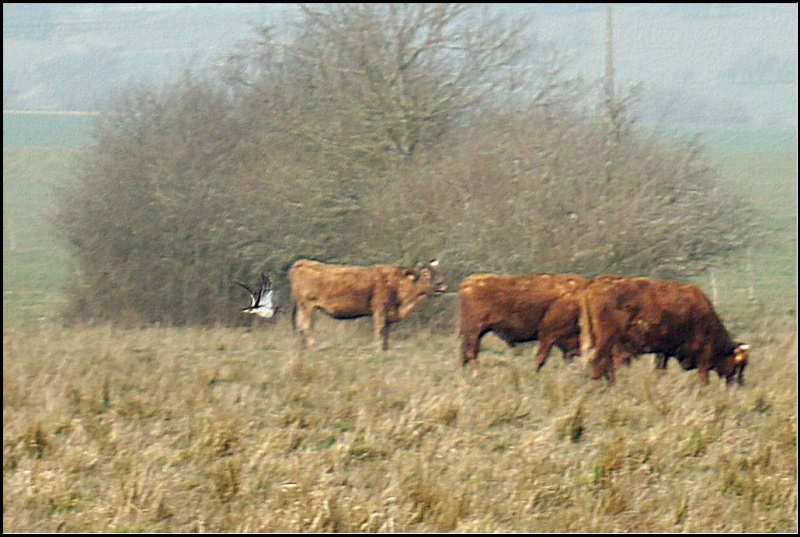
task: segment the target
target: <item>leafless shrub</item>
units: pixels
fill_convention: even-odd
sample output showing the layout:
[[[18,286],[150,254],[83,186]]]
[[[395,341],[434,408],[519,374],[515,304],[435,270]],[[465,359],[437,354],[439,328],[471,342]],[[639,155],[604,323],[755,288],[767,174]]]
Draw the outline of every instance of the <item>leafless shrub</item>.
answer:
[[[62,193],[55,225],[74,248],[76,270],[69,290],[72,300],[67,316],[100,321],[167,322],[172,324],[230,322],[242,298],[231,282],[244,271],[234,237],[249,209],[238,201],[250,194],[234,179],[241,176],[243,143],[248,129],[235,114],[232,100],[209,84],[188,75],[173,86],[159,91],[139,88],[128,91],[121,100],[118,112],[98,126],[95,143],[84,154],[76,186]]]
[[[613,273],[679,278],[690,275],[746,243],[748,211],[744,203],[717,186],[713,169],[707,164],[697,146],[679,147],[653,138],[645,139],[626,133],[610,158],[610,178],[606,177],[604,129],[566,111],[553,114],[532,113],[518,118],[502,117],[454,136],[446,144],[427,153],[366,200],[371,216],[365,222],[360,237],[376,237],[363,248],[383,248],[378,255],[407,259],[426,251],[436,252],[454,283],[469,273],[486,270],[510,273],[538,272]]]
[[[461,278],[475,271],[613,273],[683,277],[745,243],[745,215],[738,202],[715,185],[713,172],[696,147],[681,147],[638,135],[622,109],[617,112],[619,127],[610,137],[603,116],[577,112],[585,89],[560,74],[560,62],[524,54],[523,26],[491,17],[478,5],[445,4],[305,6],[295,34],[283,42],[264,28],[251,46],[230,56],[221,82],[189,75],[161,90],[134,87],[124,95],[117,114],[106,119],[79,167],[77,187],[63,193],[55,225],[74,248],[75,266],[67,318],[137,324],[160,322],[176,325],[249,322],[237,312],[246,298],[232,280],[247,280],[266,269],[276,283],[279,304],[289,299],[285,271],[302,255],[331,262],[411,264],[441,257],[444,274],[453,289]],[[425,321],[452,311],[441,301],[418,316]]]

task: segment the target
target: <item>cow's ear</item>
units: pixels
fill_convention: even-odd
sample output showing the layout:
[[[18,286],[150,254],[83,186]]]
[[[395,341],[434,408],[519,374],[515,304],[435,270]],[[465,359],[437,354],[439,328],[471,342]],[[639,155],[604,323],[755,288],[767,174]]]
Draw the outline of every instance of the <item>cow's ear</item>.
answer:
[[[405,272],[405,277],[411,278],[410,279],[415,282],[418,279],[419,275],[418,271],[415,269],[406,269]]]

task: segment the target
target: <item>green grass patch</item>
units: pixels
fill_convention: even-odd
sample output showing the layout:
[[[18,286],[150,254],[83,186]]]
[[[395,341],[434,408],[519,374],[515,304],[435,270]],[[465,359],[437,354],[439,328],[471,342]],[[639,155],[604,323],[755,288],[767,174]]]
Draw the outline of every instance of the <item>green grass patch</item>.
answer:
[[[766,230],[780,232],[791,232],[796,239],[798,202],[797,167],[797,151],[780,152],[776,151],[760,152],[746,150],[744,151],[717,151],[710,153],[713,163],[719,170],[723,183],[741,194],[754,204],[760,215],[759,226]]]
[[[771,308],[792,309],[797,301],[797,235],[798,217],[797,152],[718,151],[711,154],[712,161],[719,170],[722,183],[739,193],[752,203],[755,209],[755,225],[758,239],[749,251],[738,253],[713,272],[717,293],[717,302],[723,310],[747,311],[759,306],[769,304]],[[706,290],[712,291],[711,273],[698,281]]]
[[[97,116],[10,114],[3,113],[3,149],[11,147],[22,148],[37,147],[72,148],[82,147],[89,143],[92,126],[96,120]]]
[[[54,318],[64,303],[62,289],[68,272],[69,254],[56,237],[51,222],[53,212],[55,208],[54,187],[71,180],[77,150],[71,149],[34,148],[18,149],[11,148],[3,150],[3,323],[18,320],[28,321]]]

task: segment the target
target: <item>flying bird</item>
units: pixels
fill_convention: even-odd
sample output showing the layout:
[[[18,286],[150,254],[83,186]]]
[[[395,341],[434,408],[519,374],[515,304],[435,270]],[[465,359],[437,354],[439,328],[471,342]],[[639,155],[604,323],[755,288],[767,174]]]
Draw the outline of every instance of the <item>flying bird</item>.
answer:
[[[278,308],[273,303],[273,292],[272,283],[266,272],[262,272],[261,277],[261,282],[257,289],[253,290],[245,284],[235,280],[233,282],[244,288],[250,294],[251,300],[251,306],[240,310],[244,313],[254,314],[266,318],[271,318],[276,312]]]

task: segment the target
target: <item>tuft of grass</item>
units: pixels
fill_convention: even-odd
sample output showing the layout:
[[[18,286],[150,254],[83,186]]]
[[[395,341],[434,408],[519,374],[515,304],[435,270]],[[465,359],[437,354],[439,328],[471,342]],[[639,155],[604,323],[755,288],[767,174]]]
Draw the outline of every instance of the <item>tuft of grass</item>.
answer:
[[[583,406],[580,402],[571,414],[558,425],[558,438],[562,439],[567,438],[573,443],[577,443],[581,441],[586,429]]]
[[[236,497],[241,488],[241,465],[238,461],[224,460],[214,464],[210,470],[210,476],[213,482],[216,495],[222,502],[230,502]]]

